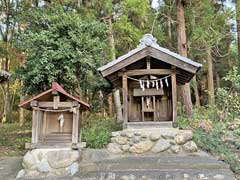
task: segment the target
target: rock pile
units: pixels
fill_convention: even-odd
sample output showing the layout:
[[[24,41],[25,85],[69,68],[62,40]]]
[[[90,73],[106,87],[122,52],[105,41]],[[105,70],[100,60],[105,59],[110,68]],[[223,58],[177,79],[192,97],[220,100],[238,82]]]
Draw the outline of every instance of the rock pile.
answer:
[[[131,130],[129,129],[121,131],[112,133],[111,143],[108,144],[107,148],[109,152],[116,154],[133,153],[140,154],[148,152],[157,153],[164,152],[179,153],[184,152],[191,153],[197,151],[197,146],[193,140],[192,142],[193,135],[192,131],[186,130],[171,129],[165,130],[167,129],[141,130]]]
[[[58,149],[54,148],[56,149],[37,149],[30,151],[28,151],[25,155],[23,159],[23,163],[22,164],[24,168],[18,173],[17,178],[26,177],[44,177],[48,176],[65,175],[73,175],[78,172],[79,168],[79,164],[78,162],[80,158],[80,151],[77,151],[69,149],[64,149],[60,148]]]

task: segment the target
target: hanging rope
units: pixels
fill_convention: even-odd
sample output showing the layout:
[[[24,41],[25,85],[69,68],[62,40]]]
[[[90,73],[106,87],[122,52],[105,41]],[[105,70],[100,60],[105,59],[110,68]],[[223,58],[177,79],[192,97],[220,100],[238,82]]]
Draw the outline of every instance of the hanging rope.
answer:
[[[148,81],[152,81],[150,82],[154,81],[158,81],[163,80],[171,76],[172,75],[167,75],[169,76],[166,76],[162,78],[151,80]],[[137,82],[142,81],[144,82],[145,81],[147,82],[148,80],[143,80],[130,77],[127,78],[135,81],[139,81]]]
[[[158,91],[159,87],[159,84],[161,89],[162,89],[164,85],[163,84],[163,79],[167,87],[169,86],[167,78],[171,76],[172,75],[167,75],[169,76],[165,76],[165,77],[153,80],[146,80],[138,79],[130,77],[127,77],[130,79],[136,81],[138,81],[141,89],[144,91],[145,89],[145,82],[146,84],[146,88],[156,88]]]
[[[33,107],[33,110],[38,110],[46,112],[57,112],[55,113],[60,112],[69,112],[67,111],[71,112],[76,113],[76,109],[80,107],[76,107],[65,109],[60,109],[56,110],[50,109],[46,109],[37,107]]]

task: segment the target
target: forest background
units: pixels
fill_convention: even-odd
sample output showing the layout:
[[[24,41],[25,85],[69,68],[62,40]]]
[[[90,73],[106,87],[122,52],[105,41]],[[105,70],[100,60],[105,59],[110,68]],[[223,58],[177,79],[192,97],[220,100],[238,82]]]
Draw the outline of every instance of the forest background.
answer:
[[[69,92],[92,105],[91,111],[85,114],[89,122],[92,115],[102,118],[109,118],[118,117],[116,112],[119,108],[119,104],[114,103],[114,99],[120,99],[121,94],[116,89],[112,90],[110,86],[100,75],[97,68],[135,48],[145,33],[150,33],[156,38],[159,45],[178,53],[202,64],[202,68],[189,84],[179,88],[179,125],[184,128],[202,128],[201,134],[197,134],[198,144],[209,151],[216,150],[223,140],[219,140],[219,144],[212,144],[208,138],[215,135],[215,124],[222,123],[222,129],[234,126],[237,136],[240,136],[240,98],[239,94],[240,84],[240,0],[123,0],[0,0],[0,75],[7,72],[11,74],[9,79],[1,83],[0,98],[0,119],[3,124],[14,124],[14,131],[19,127],[28,127],[31,117],[28,111],[18,108],[19,102],[33,95],[48,89],[53,81],[58,82]],[[91,132],[85,132],[85,138],[91,147],[102,147],[107,140],[106,133],[98,134],[96,128]],[[0,145],[7,144],[9,139],[0,139]],[[204,134],[210,147],[206,147],[203,136]],[[239,163],[233,167],[237,172],[240,168]],[[236,163],[231,156],[228,160]],[[2,130],[5,134],[12,132]],[[99,123],[94,121],[96,127]],[[240,148],[240,142],[236,148]]]

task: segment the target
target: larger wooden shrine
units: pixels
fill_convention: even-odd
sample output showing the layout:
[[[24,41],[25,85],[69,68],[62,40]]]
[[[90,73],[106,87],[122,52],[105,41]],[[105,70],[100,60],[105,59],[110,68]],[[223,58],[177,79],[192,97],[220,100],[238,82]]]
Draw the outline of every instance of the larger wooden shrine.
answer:
[[[26,143],[26,148],[33,149],[31,148],[58,147],[70,147],[77,150],[79,144],[81,140],[79,136],[80,132],[80,126],[82,114],[82,111],[88,109],[90,105],[73,96],[69,94],[57,83],[53,82],[51,88],[21,103],[19,106],[27,109],[32,110],[32,141],[30,145]]]
[[[97,69],[101,72],[102,76],[108,80],[114,88],[122,88],[122,100],[124,124],[127,127],[135,123],[141,124],[148,123],[154,123],[158,122],[164,124],[164,122],[169,122],[172,124],[177,124],[171,122],[176,122],[177,118],[177,85],[183,85],[191,80],[195,73],[200,69],[202,65],[162,47],[158,45],[155,38],[150,34],[145,34],[137,48]]]

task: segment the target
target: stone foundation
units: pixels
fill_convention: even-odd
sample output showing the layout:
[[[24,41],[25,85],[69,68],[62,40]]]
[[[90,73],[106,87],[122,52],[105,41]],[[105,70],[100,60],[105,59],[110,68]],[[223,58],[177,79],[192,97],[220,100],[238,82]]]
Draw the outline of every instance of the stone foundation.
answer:
[[[55,148],[53,149],[38,149],[32,150],[27,152],[23,158],[23,160],[22,164],[24,169],[18,172],[17,178],[28,177],[45,177],[50,176],[69,175],[73,175],[78,172],[79,169],[80,151],[76,150],[72,150],[69,148]]]
[[[177,153],[192,153],[197,151],[197,145],[192,141],[193,135],[192,131],[188,130],[181,130],[173,128],[165,128],[167,129],[159,128],[154,129],[127,129],[122,131],[114,132],[112,134],[111,143],[108,144],[107,148],[109,152],[116,154],[133,153],[140,154],[149,152],[150,153],[158,153],[162,152]]]

